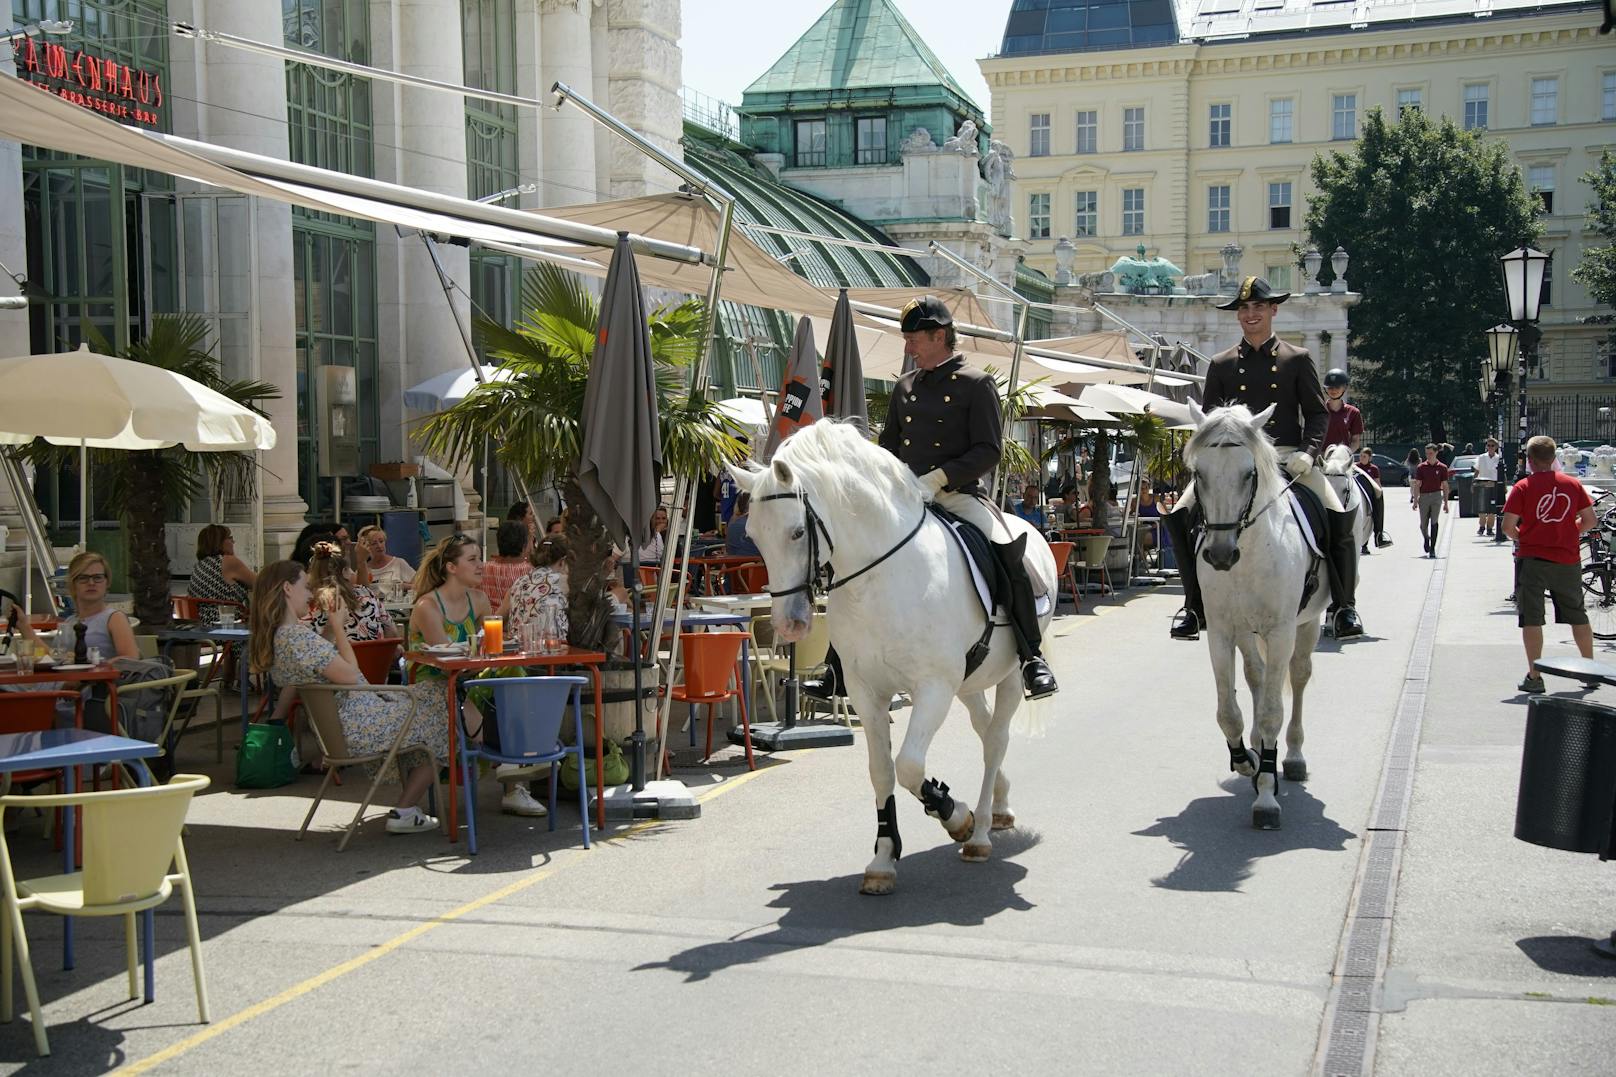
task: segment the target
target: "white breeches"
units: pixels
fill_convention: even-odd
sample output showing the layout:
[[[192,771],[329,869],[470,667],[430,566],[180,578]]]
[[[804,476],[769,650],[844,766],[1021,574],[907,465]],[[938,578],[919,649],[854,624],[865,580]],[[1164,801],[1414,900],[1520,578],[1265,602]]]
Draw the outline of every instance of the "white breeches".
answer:
[[[938,505],[975,526],[986,535],[991,544],[999,545],[1011,542],[1013,537],[1005,526],[999,513],[995,512],[989,503],[981,498],[951,491],[945,491],[938,494],[935,500]]]

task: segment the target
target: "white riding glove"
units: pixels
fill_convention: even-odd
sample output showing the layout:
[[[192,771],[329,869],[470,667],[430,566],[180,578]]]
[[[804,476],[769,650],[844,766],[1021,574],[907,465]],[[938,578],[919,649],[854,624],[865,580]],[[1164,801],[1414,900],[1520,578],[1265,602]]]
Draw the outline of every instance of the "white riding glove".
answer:
[[[1292,454],[1286,462],[1285,467],[1288,473],[1294,478],[1299,479],[1308,473],[1315,465],[1314,457],[1304,452],[1299,451]]]
[[[929,498],[934,500],[942,492],[949,482],[947,475],[942,469],[938,468],[930,471],[920,476],[919,481],[926,491]]]

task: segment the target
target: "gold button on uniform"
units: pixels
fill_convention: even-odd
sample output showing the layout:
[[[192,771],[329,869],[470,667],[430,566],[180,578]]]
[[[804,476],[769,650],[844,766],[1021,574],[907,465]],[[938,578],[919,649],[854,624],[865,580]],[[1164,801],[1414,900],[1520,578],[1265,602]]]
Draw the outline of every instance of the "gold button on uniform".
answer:
[[[1243,392],[1247,390],[1245,385],[1240,385],[1239,387],[1239,391]]]
[[[911,444],[910,439],[906,438],[905,438],[903,443],[907,446]]]
[[[934,447],[940,448],[942,443],[938,442],[934,442]]]
[[[946,394],[943,398],[945,403],[951,402],[951,396]]]

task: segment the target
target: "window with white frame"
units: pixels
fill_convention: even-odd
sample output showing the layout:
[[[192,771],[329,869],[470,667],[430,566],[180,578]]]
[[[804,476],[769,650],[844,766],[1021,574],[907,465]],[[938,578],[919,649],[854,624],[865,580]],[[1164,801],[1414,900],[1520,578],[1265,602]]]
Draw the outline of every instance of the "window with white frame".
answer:
[[[1208,187],[1208,218],[1207,231],[1211,233],[1229,232],[1230,228],[1230,197],[1231,189],[1229,185],[1213,185]]]
[[[1269,214],[1268,225],[1269,229],[1287,229],[1291,228],[1293,184],[1289,181],[1268,182],[1268,208]]]
[[[1465,130],[1486,130],[1489,125],[1489,104],[1490,86],[1485,83],[1474,83],[1463,86],[1463,126]]]
[[[1332,140],[1353,140],[1356,136],[1357,94],[1334,94],[1332,98]]]
[[[1409,110],[1418,111],[1422,109],[1423,91],[1419,88],[1404,88],[1396,90],[1396,100],[1397,112],[1399,119]]]
[[[1098,152],[1098,113],[1094,110],[1076,111],[1076,135],[1075,152],[1079,154],[1093,154]]]
[[[1287,264],[1266,265],[1264,275],[1275,292],[1287,292],[1291,289],[1292,277],[1292,266]]]
[[[1209,105],[1209,147],[1227,147],[1231,145],[1232,123],[1232,105],[1227,103]]]
[[[1270,143],[1289,143],[1293,141],[1294,99],[1282,98],[1270,101]]]
[[[1139,151],[1144,149],[1145,131],[1145,110],[1142,106],[1123,109],[1123,151]]]
[[[1558,119],[1558,78],[1532,78],[1531,86],[1530,121],[1532,125],[1554,125]]]
[[[1616,71],[1602,73],[1602,103],[1601,116],[1602,120],[1616,120]]]
[[[1029,157],[1048,156],[1050,152],[1050,113],[1034,113],[1029,116]]]
[[[1098,235],[1098,191],[1078,191],[1075,198],[1074,235],[1082,237],[1093,237]]]
[[[1141,188],[1125,188],[1122,192],[1122,235],[1142,235],[1145,231],[1145,190]]]
[[[1551,164],[1529,165],[1527,176],[1528,191],[1537,197],[1543,214],[1553,214],[1555,183],[1555,167]]]
[[[1033,193],[1029,197],[1028,239],[1048,239],[1051,234],[1050,205],[1052,196],[1048,193]]]

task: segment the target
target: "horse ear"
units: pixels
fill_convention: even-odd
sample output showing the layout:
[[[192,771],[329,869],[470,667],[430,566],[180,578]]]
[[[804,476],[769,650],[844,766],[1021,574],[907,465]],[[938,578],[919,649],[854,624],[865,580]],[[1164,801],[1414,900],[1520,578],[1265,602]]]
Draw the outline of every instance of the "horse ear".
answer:
[[[749,467],[733,463],[726,463],[725,468],[740,489],[748,493],[752,491],[758,476],[761,472]]]
[[[1266,408],[1261,412],[1253,416],[1252,423],[1253,428],[1260,431],[1264,429],[1276,410],[1277,403]]]
[[[793,484],[793,476],[790,467],[784,460],[777,458],[772,462],[773,473],[778,482],[787,487]]]
[[[1207,415],[1195,401],[1189,401],[1187,404],[1192,421],[1198,427],[1204,424]]]

